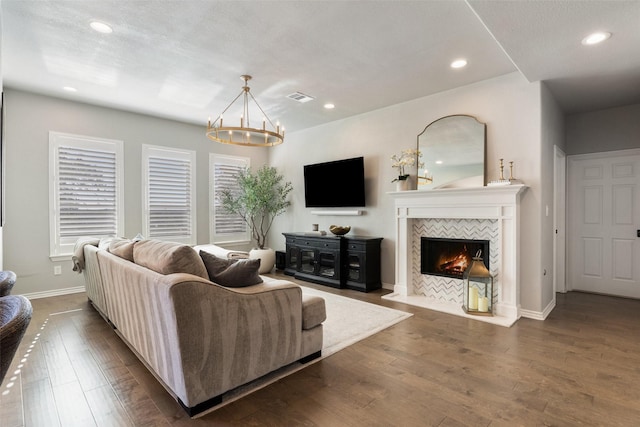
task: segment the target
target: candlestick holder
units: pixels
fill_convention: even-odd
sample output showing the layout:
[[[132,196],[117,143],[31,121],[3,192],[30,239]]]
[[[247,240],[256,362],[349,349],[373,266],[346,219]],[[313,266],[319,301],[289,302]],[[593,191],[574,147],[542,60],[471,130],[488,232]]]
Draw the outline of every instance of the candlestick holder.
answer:
[[[487,185],[490,186],[507,185],[511,184],[511,178],[507,180],[504,176],[504,159],[500,157],[499,162],[499,168],[500,172],[499,179],[490,181]],[[509,162],[511,163],[511,176],[512,174],[512,166],[513,162]]]

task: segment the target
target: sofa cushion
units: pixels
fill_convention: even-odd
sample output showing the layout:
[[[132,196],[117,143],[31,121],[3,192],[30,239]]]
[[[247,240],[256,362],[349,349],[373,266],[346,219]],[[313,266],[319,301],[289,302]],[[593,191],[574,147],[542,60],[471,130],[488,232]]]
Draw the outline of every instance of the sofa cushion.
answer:
[[[316,296],[303,296],[302,303],[302,326],[303,330],[308,330],[322,323],[326,318],[326,312],[325,301],[323,298]]]
[[[128,239],[120,238],[115,238],[110,241],[107,250],[111,253],[127,260],[133,262],[133,249],[136,242]]]
[[[220,258],[208,252],[201,250],[199,255],[201,256],[211,281],[226,287],[243,287],[250,286],[262,283],[263,281],[259,274],[260,259],[228,259]]]
[[[162,274],[187,273],[208,279],[207,271],[202,260],[196,251],[188,245],[170,242],[166,242],[155,240],[142,240],[135,243],[133,247],[133,261],[137,264]]]

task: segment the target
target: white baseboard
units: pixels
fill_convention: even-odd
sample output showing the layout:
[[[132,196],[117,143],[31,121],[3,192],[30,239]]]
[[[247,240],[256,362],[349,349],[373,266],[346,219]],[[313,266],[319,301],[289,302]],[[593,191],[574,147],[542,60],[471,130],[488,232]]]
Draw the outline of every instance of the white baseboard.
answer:
[[[545,308],[542,312],[530,310],[522,309],[520,311],[521,316],[527,318],[538,320],[545,320],[551,312],[556,306],[556,302],[555,297]]]
[[[43,298],[52,297],[71,294],[85,292],[85,286],[79,286],[77,287],[67,288],[48,291],[38,292],[23,294],[27,299],[31,300]]]

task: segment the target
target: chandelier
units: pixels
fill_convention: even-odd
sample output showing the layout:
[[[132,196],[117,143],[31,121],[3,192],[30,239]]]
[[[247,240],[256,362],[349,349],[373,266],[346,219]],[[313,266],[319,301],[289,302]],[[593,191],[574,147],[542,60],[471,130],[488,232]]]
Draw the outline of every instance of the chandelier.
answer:
[[[245,146],[262,147],[269,147],[281,144],[284,138],[285,129],[278,122],[275,126],[264,112],[256,100],[251,93],[247,83],[252,77],[249,75],[242,75],[240,79],[244,80],[244,85],[240,93],[223,111],[213,123],[208,119],[206,136],[210,139],[219,143]],[[239,126],[228,126],[223,123],[223,116],[236,102],[241,96],[243,100],[243,108],[239,120]],[[262,114],[262,124],[260,128],[252,127],[250,123],[249,102],[252,99],[258,109]]]

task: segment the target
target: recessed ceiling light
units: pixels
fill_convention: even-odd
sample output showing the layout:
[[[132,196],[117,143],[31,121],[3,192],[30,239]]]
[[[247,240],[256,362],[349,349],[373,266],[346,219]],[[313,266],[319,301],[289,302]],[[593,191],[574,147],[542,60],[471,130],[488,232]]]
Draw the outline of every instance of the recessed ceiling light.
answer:
[[[438,164],[443,164],[443,161],[441,160],[436,160],[435,163]]]
[[[464,59],[457,59],[450,64],[451,68],[452,68],[456,69],[465,67],[467,65],[467,61]]]
[[[77,92],[77,89],[73,87],[68,86],[64,86],[66,87],[63,87],[63,91],[64,90],[68,92]]]
[[[582,39],[582,44],[585,45],[592,45],[600,43],[606,40],[611,37],[611,33],[607,32],[595,32]]]
[[[334,109],[335,107],[335,105],[331,103],[326,103],[325,105],[324,103],[324,108],[327,109]]]
[[[95,20],[90,22],[90,24],[91,28],[98,32],[105,34],[113,33],[113,29],[107,24],[99,21],[95,21]]]

